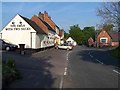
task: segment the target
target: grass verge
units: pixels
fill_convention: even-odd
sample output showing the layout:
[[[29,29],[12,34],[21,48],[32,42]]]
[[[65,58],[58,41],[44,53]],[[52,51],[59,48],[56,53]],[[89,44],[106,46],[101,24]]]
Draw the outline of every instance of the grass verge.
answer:
[[[112,56],[119,58],[120,58],[120,46],[116,48],[117,49],[112,50],[112,54],[111,52]]]

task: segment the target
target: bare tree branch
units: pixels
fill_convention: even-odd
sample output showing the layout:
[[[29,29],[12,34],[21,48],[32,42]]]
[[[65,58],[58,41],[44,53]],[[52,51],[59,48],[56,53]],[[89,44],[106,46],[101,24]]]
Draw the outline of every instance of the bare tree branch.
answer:
[[[120,2],[107,2],[105,3],[101,6],[101,7],[97,9],[97,15],[103,18],[104,23],[118,24],[119,27],[120,23]]]

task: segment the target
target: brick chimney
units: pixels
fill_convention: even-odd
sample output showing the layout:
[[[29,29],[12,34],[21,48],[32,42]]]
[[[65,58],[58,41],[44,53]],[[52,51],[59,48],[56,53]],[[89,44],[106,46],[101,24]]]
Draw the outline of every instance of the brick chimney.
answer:
[[[44,32],[48,33],[48,29],[46,25],[43,23],[41,19],[40,19],[35,15],[30,19],[37,24]]]
[[[47,21],[48,19],[48,14],[45,10],[44,12],[44,21]]]
[[[48,15],[49,19],[51,19],[50,15],[49,17]]]
[[[38,17],[43,20],[44,20],[44,14],[40,12],[39,11]]]
[[[55,30],[55,25],[53,21],[52,21],[50,16],[48,16],[48,14],[45,10],[44,13],[44,21],[49,24],[52,28],[53,29]]]

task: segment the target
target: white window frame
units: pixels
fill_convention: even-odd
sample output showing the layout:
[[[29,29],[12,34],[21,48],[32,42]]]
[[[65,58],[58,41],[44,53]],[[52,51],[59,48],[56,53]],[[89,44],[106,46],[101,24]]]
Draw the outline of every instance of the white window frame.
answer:
[[[106,44],[108,42],[108,38],[103,37],[101,38],[100,39],[100,43],[103,43],[101,41],[102,39],[106,39]]]

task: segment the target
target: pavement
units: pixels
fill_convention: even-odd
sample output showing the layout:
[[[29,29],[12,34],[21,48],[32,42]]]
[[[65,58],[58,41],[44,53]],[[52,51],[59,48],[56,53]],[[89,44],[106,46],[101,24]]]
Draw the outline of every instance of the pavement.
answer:
[[[4,60],[8,60],[8,58],[13,58],[16,62],[17,69],[19,70],[22,76],[22,79],[18,80],[17,80],[10,85],[10,88],[59,88],[60,86],[61,81],[61,77],[63,76],[65,64],[66,64],[66,56],[69,51],[65,50],[57,50],[53,48],[52,49],[43,51],[41,52],[42,51],[35,53],[34,53],[31,55],[21,55],[17,53],[13,52],[3,52],[2,55],[2,59]]]
[[[75,47],[73,51],[69,54],[68,64],[67,71],[67,75],[64,76],[64,83],[63,88],[117,88],[119,87],[118,82],[119,84],[119,79],[118,75],[120,75],[119,70],[119,61],[118,59],[111,56],[110,53],[109,49],[103,49],[89,48],[85,46],[77,46],[79,47]]]

